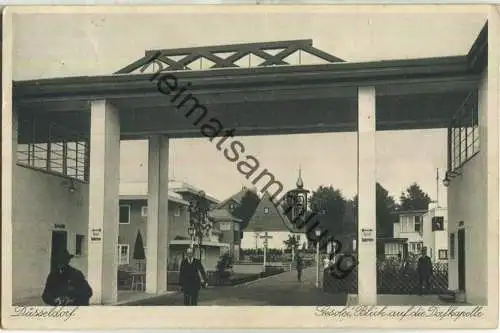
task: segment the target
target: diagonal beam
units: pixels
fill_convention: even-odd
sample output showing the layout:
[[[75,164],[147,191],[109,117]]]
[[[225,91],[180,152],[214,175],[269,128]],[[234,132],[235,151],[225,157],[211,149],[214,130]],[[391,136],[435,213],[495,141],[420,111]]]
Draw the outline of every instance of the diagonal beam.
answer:
[[[139,68],[148,64],[155,60],[157,56],[157,53],[150,53],[135,62],[125,67],[114,73],[115,74],[127,74],[139,69]]]
[[[284,57],[285,58],[294,53],[300,49],[298,45],[290,45],[287,49],[283,50],[277,54],[273,56],[270,57],[258,66],[268,66],[276,64],[277,62],[284,61]]]
[[[332,63],[337,62],[343,62],[345,61],[341,59],[330,54],[313,47],[312,45],[310,45],[302,47],[302,50],[320,58],[324,60]]]

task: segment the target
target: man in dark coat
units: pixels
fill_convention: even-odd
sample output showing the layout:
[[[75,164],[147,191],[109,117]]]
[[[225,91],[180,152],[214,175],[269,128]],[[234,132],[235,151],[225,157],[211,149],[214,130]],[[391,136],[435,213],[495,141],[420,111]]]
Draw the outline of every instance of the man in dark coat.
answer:
[[[55,264],[48,276],[42,298],[46,304],[56,306],[82,306],[89,305],[89,301],[92,294],[92,290],[81,271],[70,266],[69,263],[73,256],[65,249],[53,254],[55,256],[54,260]]]
[[[302,272],[302,271],[304,267],[303,260],[300,254],[301,253],[297,253],[296,259],[296,263],[297,275],[298,282],[301,282]]]
[[[179,282],[181,287],[184,294],[184,305],[197,305],[198,301],[198,296],[201,286],[207,287],[206,279],[206,275],[203,267],[200,261],[194,258],[193,257],[193,250],[190,246],[186,252],[186,258],[184,258],[181,264],[179,278]]]
[[[430,279],[432,275],[433,271],[432,264],[430,257],[425,253],[427,253],[426,248],[423,248],[421,257],[418,260],[417,268],[419,277],[419,295],[422,295],[423,287],[424,283],[427,291],[429,291],[430,287]]]

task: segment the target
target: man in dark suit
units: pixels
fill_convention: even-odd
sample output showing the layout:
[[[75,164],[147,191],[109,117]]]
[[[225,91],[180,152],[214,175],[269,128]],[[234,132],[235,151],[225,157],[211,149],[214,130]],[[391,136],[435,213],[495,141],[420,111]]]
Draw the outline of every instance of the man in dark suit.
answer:
[[[89,301],[92,294],[92,290],[85,278],[82,272],[74,268],[69,265],[70,261],[73,257],[65,248],[53,254],[55,263],[47,279],[45,288],[43,292],[42,299],[47,305],[60,306],[82,306],[89,305]]]
[[[430,289],[430,279],[432,275],[433,271],[432,263],[430,258],[427,254],[427,249],[424,247],[422,250],[422,254],[418,261],[417,267],[419,279],[419,295],[423,295],[422,294],[424,283],[428,292]]]
[[[296,258],[296,264],[297,276],[298,282],[302,282],[301,281],[303,266],[303,260],[299,252],[298,251]]]
[[[197,305],[198,300],[198,296],[201,286],[205,287],[207,286],[206,279],[206,275],[203,267],[200,261],[194,258],[193,257],[193,250],[190,246],[186,252],[186,258],[183,259],[180,269],[179,282],[184,294],[184,305]]]

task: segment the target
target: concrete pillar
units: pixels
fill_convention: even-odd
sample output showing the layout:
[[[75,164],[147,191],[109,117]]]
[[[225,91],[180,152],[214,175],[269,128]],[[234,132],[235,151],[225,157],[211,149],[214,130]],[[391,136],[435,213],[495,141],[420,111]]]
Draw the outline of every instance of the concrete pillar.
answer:
[[[376,278],[376,145],[375,136],[376,132],[375,95],[375,87],[359,87],[358,94],[358,258],[359,262],[358,271],[358,303],[364,305],[376,305],[377,299]]]
[[[494,254],[499,250],[497,237],[499,230],[499,194],[498,190],[499,184],[499,140],[498,131],[500,127],[500,7],[497,5],[491,5],[489,9],[488,22],[488,53],[487,76],[487,110],[485,116],[485,140],[479,143],[485,148],[479,148],[486,151],[486,157],[487,191],[487,211],[485,225],[480,232],[477,225],[475,227],[483,236],[488,235],[485,251],[481,251],[487,259],[480,263],[487,267],[483,281],[489,282],[481,296],[478,300],[479,304],[487,304],[491,307],[498,307],[498,299],[491,295],[498,295],[498,285],[493,282],[498,275],[498,262]]]
[[[169,157],[169,139],[165,136],[151,136],[149,140],[148,171],[148,207],[147,226],[146,245],[147,249],[146,258],[146,292],[154,294],[167,291],[167,269],[168,247],[168,179]]]
[[[107,304],[116,302],[117,298],[118,243],[119,199],[120,139],[120,127],[118,110],[106,100],[98,100],[91,103],[90,157],[89,194],[89,223],[88,246],[88,279],[93,291],[93,295],[91,299],[91,304]]]
[[[15,175],[17,152],[17,118],[12,99],[12,79],[4,79],[2,83],[2,129],[1,133],[2,139],[1,143],[2,161],[1,183],[2,193],[2,207],[1,211],[2,219],[2,251],[8,255],[12,254],[13,228],[15,222],[14,209]],[[4,78],[12,77],[13,67],[13,60],[14,54],[10,51],[13,47],[13,34],[11,33],[13,25],[13,15],[9,13],[2,16],[3,29],[2,36],[2,59]],[[12,260],[6,260],[7,264],[3,267],[2,274],[2,287],[8,286],[6,289],[12,288],[12,282],[9,286],[6,281],[10,280],[14,275],[9,276],[9,272],[13,272],[12,267]],[[12,304],[12,296],[17,296],[10,292],[4,293],[5,304]]]

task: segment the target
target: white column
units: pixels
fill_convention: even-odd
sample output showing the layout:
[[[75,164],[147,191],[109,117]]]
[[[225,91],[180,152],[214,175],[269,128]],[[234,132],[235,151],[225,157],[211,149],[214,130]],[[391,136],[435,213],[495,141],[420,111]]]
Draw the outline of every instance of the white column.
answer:
[[[2,83],[2,129],[1,133],[2,139],[1,143],[2,147],[2,168],[1,177],[2,199],[2,207],[1,211],[2,219],[2,251],[11,257],[12,254],[12,243],[13,227],[16,223],[14,214],[15,182],[15,174],[17,154],[17,119],[15,110],[12,101],[12,85],[13,59],[14,55],[12,51],[13,45],[13,34],[11,33],[13,24],[13,15],[7,12],[3,17],[2,48],[2,62],[3,66],[2,71],[3,76]],[[12,260],[6,260],[7,264],[2,271],[2,290],[8,290],[13,288],[12,283],[8,283],[13,278]],[[12,297],[17,297],[11,291],[4,294],[6,304],[12,304]]]
[[[480,260],[479,267],[486,267],[485,271],[486,275],[482,280],[486,282],[490,281],[493,283],[486,283],[486,287],[479,300],[485,302],[488,300],[488,305],[498,307],[498,300],[490,295],[498,295],[498,285],[493,282],[498,274],[498,263],[494,255],[487,255],[499,252],[498,239],[494,237],[499,233],[498,215],[499,217],[499,194],[498,190],[499,184],[499,149],[500,145],[499,140],[498,131],[500,127],[500,6],[496,5],[491,5],[489,10],[488,21],[488,53],[487,76],[487,110],[485,113],[485,134],[480,140],[486,139],[479,144],[483,146],[479,149],[486,151],[486,158],[487,190],[487,213],[484,227],[479,231],[479,224],[476,228],[483,236],[488,235],[488,238],[484,240],[486,244],[481,252],[487,260],[484,259]],[[481,108],[479,111],[481,118]]]
[[[376,145],[375,136],[376,132],[375,95],[375,87],[359,87],[358,94],[358,258],[359,262],[358,271],[358,303],[364,305],[375,305],[377,301],[376,278]]]
[[[146,258],[146,292],[155,294],[167,291],[167,269],[168,247],[168,179],[169,157],[169,139],[165,136],[151,136],[149,140],[148,169],[148,208],[146,244],[147,249]]]
[[[104,99],[91,102],[90,156],[89,193],[89,222],[88,245],[88,280],[93,290],[93,295],[91,299],[91,304],[109,304],[117,301],[117,281],[118,259],[117,245],[118,241],[119,199],[120,142],[120,127],[118,110]]]

